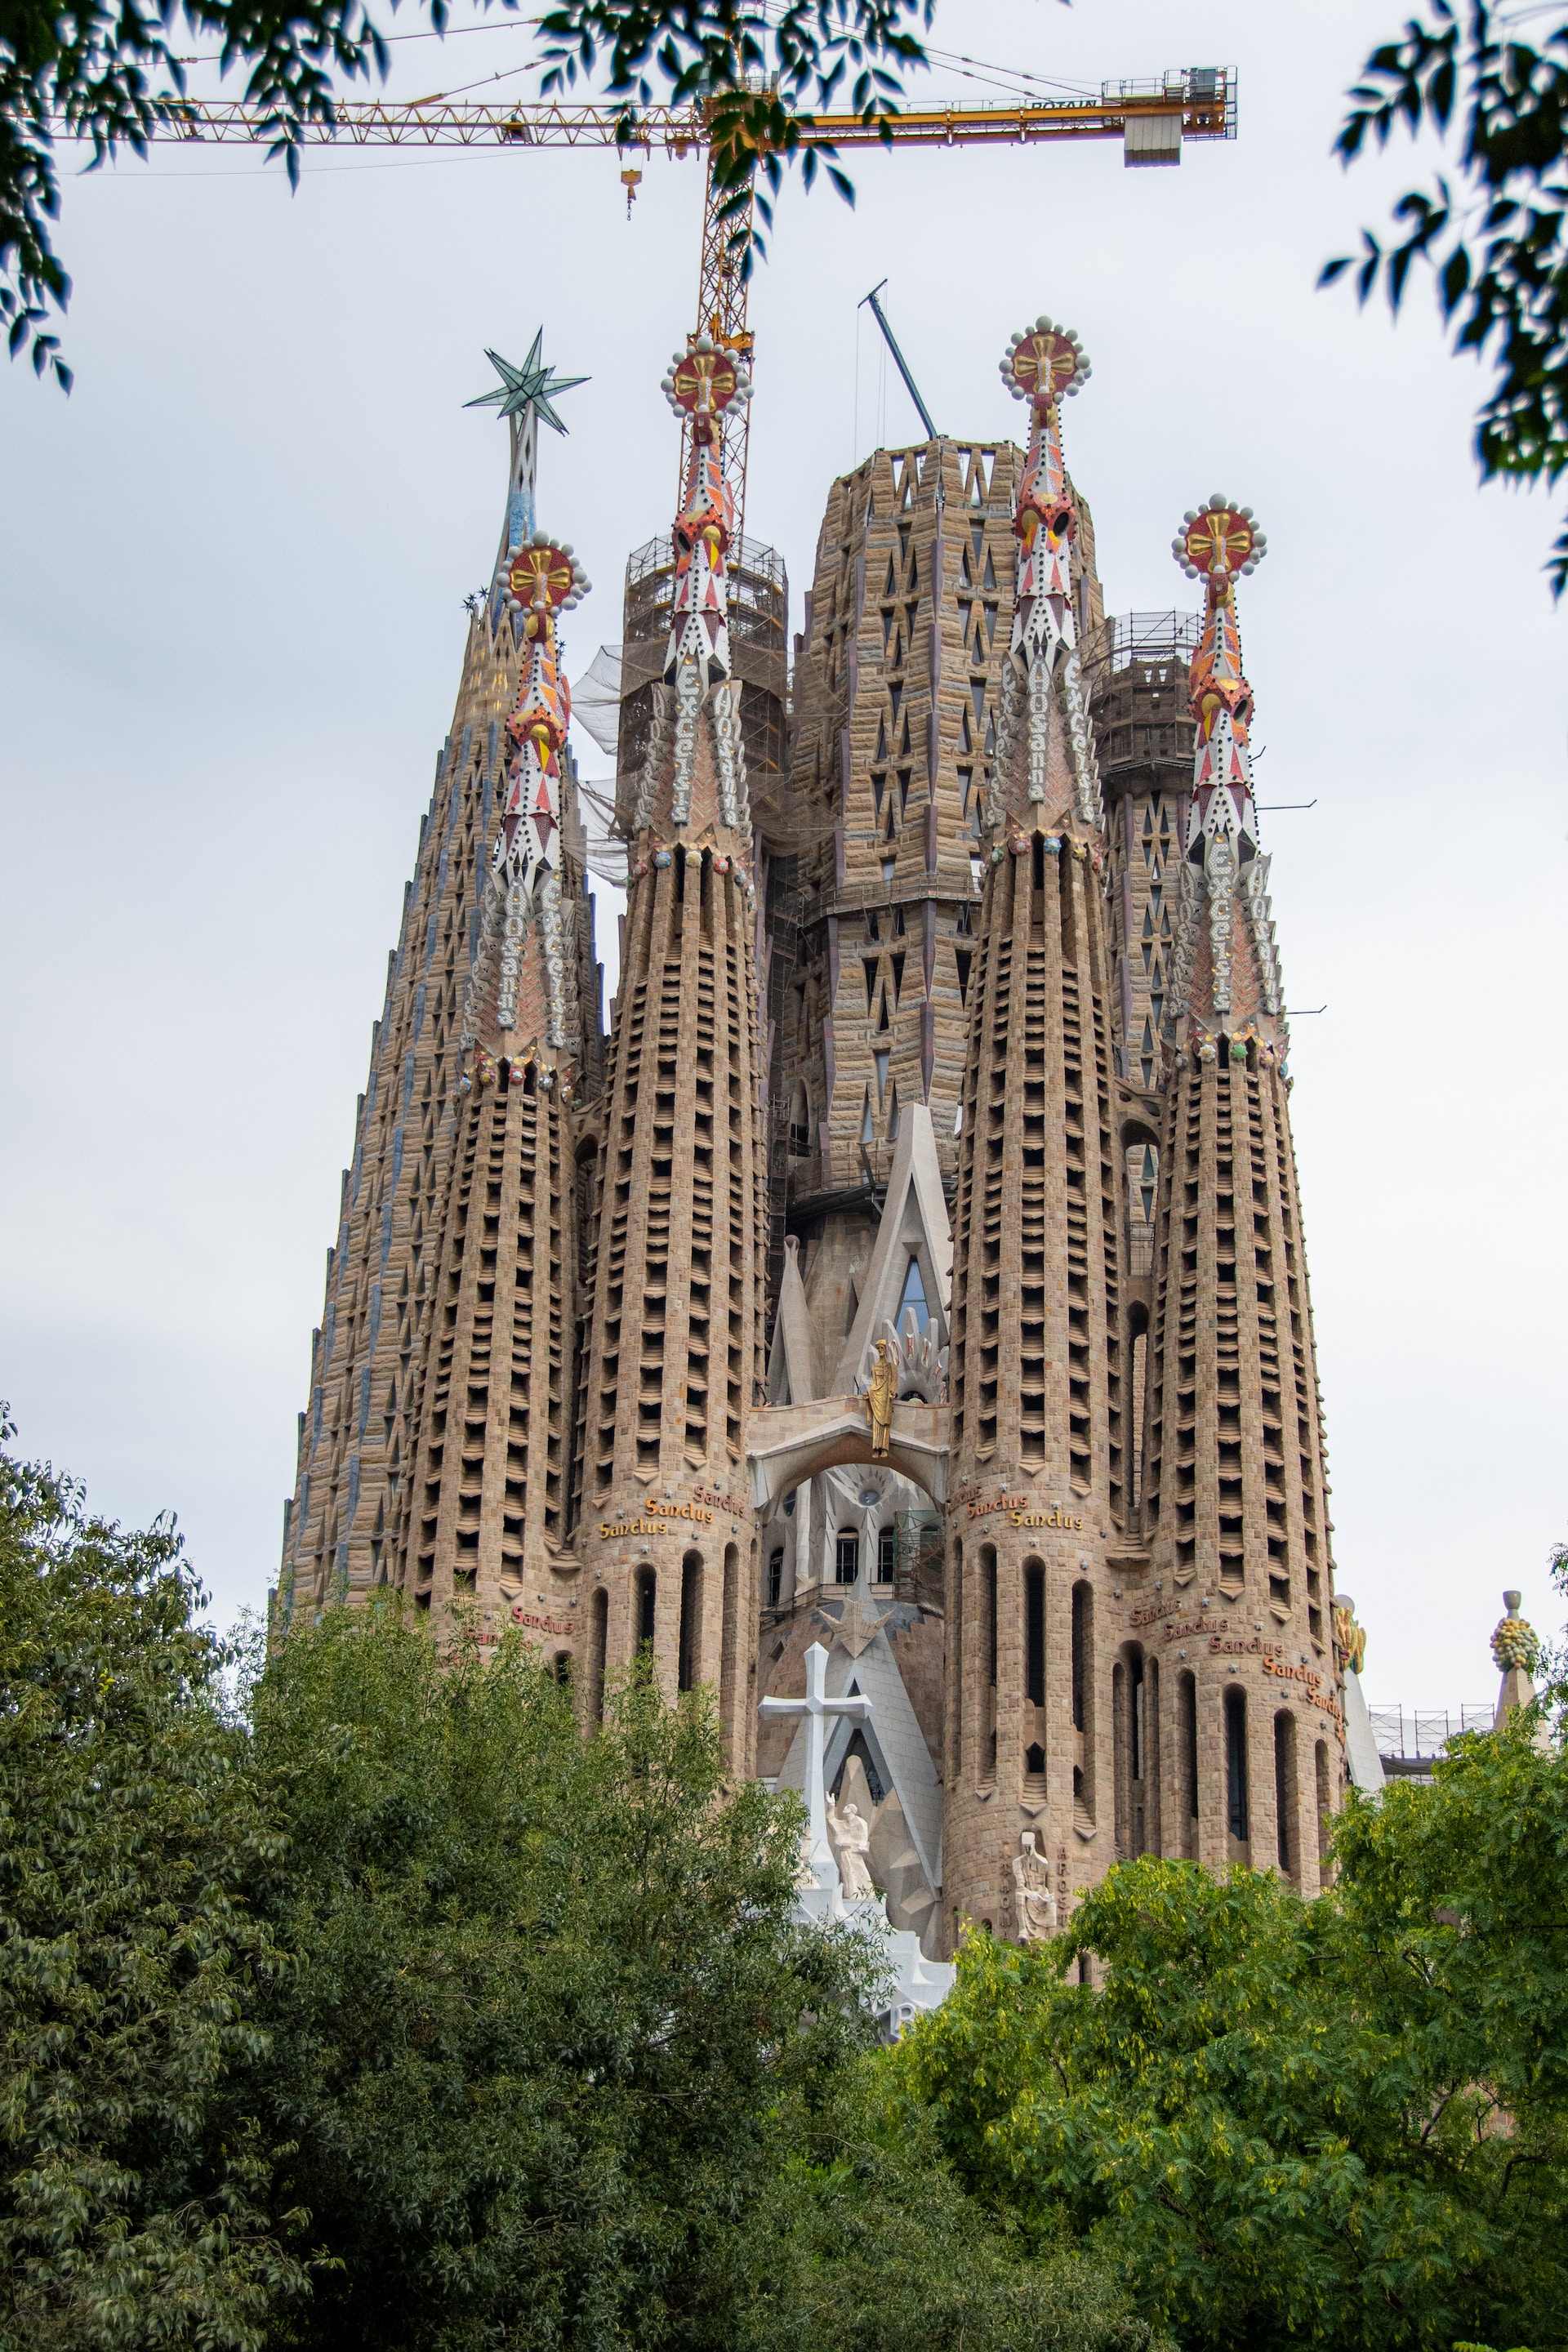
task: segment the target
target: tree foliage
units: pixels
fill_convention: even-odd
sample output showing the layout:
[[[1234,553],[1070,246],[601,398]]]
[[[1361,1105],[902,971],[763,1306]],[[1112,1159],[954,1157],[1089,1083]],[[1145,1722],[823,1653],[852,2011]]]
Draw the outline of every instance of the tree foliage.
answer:
[[[224,72],[236,71],[293,184],[298,184],[304,128],[334,121],[334,89],[388,72],[388,47],[364,0],[79,0],[67,11],[48,0],[0,0],[0,310],[13,358],[26,352],[68,392],[72,378],[49,319],[68,305],[70,285],[52,238],[61,203],[54,142],[60,134],[88,142],[96,166],[124,147],[142,156],[153,131],[176,116],[186,85],[181,35],[210,43]],[[799,158],[808,185],[820,160],[846,199],[853,190],[827,148],[800,149],[799,111],[844,96],[867,121],[895,109],[901,76],[924,58],[918,28],[929,21],[933,0],[789,0],[765,12],[752,0],[563,0],[536,22],[544,89],[560,89],[604,67],[624,141],[635,142],[638,111],[654,99],[708,103],[714,180],[726,193],[742,268],[750,269],[753,240],[745,229],[758,166],[774,189],[784,165]],[[439,34],[448,23],[449,0],[415,0],[419,15]],[[496,0],[512,13],[520,0]]]
[[[295,2148],[278,2194],[310,2205],[312,2231],[340,2263],[295,2320],[292,2341],[321,2347],[496,2345],[645,2347],[716,2342],[745,2279],[765,2194],[792,2138],[866,2037],[871,1956],[854,1939],[826,1937],[793,1921],[799,1809],[749,1782],[731,1791],[711,1707],[695,1695],[672,1711],[646,1679],[621,1691],[603,1737],[583,1742],[567,1695],[514,1638],[487,1663],[469,1648],[443,1662],[422,1627],[340,1612],[281,1650],[254,1698],[257,1765],[284,1797],[290,1844],[266,1897],[298,1969],[261,2013],[273,2041],[261,2094]]]
[[[229,2094],[262,2051],[255,2008],[263,1987],[278,1988],[283,1958],[272,1928],[247,1905],[243,1889],[276,1860],[276,1835],[247,1777],[245,1735],[223,1709],[224,1647],[191,1622],[201,1598],[168,1526],[131,1536],[88,1515],[76,1487],[0,1457],[0,2343],[10,2352],[71,2352],[91,2345],[258,2347],[268,2315],[285,2307],[308,2284],[290,2215],[272,2199],[273,2148],[257,2106]]]
[[[1251,2352],[1312,2340],[1346,2347],[1449,2347],[1458,2336],[1501,2343],[1559,2341],[1568,2275],[1568,1760],[1535,1747],[1528,1716],[1500,1733],[1458,1741],[1431,1787],[1393,1786],[1376,1807],[1354,1797],[1339,1832],[1334,1891],[1310,1904],[1277,1877],[1237,1870],[1218,1880],[1190,1864],[1145,1859],[1114,1868],[1047,1955],[973,1938],[963,1952],[957,1990],[899,2054],[963,2183],[1035,2231],[1062,2225],[1114,2260],[1147,2315],[1173,2326],[1183,2344]],[[1079,1983],[1078,1960],[1092,1953],[1100,1981]]]
[[[1402,195],[1393,209],[1400,235],[1390,245],[1366,229],[1359,264],[1343,256],[1325,266],[1325,284],[1353,268],[1363,303],[1381,282],[1397,313],[1417,260],[1432,266],[1440,306],[1459,350],[1471,350],[1492,366],[1493,386],[1478,419],[1477,447],[1483,477],[1556,483],[1568,467],[1568,13],[1556,6],[1499,12],[1484,0],[1430,0],[1426,11],[1408,19],[1400,37],[1372,52],[1338,137],[1337,151],[1347,163],[1403,127],[1414,135],[1426,128],[1455,149],[1455,170]],[[1547,569],[1554,595],[1568,585],[1568,530],[1564,525]],[[1533,42],[1519,33],[1536,17],[1555,18]]]
[[[334,1612],[262,1664],[212,1637],[172,1525],[131,1536],[90,1517],[75,1488],[7,1460],[0,1478],[0,2352],[839,2352],[847,2335],[875,2352],[1141,2352],[1150,2335],[1097,2260],[1056,2248],[1041,2258],[957,2187],[931,2139],[906,2132],[868,2059],[880,1954],[863,1939],[795,1918],[800,1805],[730,1779],[710,1700],[695,1693],[668,1708],[647,1677],[615,1693],[604,1728],[584,1741],[566,1692],[518,1639],[439,1654],[424,1620],[384,1609]]]
[[[1032,2242],[1006,2210],[965,2191],[945,2158],[929,2111],[911,2098],[884,2052],[849,2070],[781,2174],[754,2290],[739,2312],[732,2352],[1150,2352],[1163,2342],[1100,2258],[1061,2238]]]

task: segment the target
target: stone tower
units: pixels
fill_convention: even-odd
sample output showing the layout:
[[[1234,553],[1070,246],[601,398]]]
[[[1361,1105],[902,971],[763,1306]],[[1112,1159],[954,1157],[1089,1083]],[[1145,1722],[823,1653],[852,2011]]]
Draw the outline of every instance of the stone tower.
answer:
[[[1250,512],[1217,498],[1187,519],[1174,549],[1186,573],[1204,582],[1206,604],[1188,688],[1194,736],[1191,784],[1175,815],[1181,874],[1163,1006],[1163,1109],[1142,1517],[1157,1583],[1188,1601],[1197,1639],[1180,1648],[1171,1727],[1164,1851],[1279,1868],[1310,1890],[1318,1885],[1320,1845],[1342,1774],[1342,1726],[1331,1643],[1328,1484],[1296,1169],[1289,1120],[1288,1030],[1251,777],[1252,694],[1242,667],[1235,586],[1266,550]]]
[[[513,1622],[574,1681],[585,1727],[639,1653],[668,1690],[714,1688],[733,1770],[801,1787],[809,1743],[787,1709],[757,1727],[760,1698],[796,1699],[816,1643],[835,1715],[826,1775],[869,1823],[868,1864],[892,1919],[936,1959],[971,1920],[1009,1937],[1032,1933],[1121,1857],[1145,1853],[1279,1868],[1310,1892],[1347,1769],[1321,1423],[1288,1101],[1289,1038],[1251,776],[1235,584],[1264,551],[1249,512],[1218,499],[1187,518],[1175,550],[1203,611],[1105,620],[1087,504],[1065,470],[1061,405],[1089,374],[1077,337],[1043,318],[1011,341],[1002,375],[1028,412],[1027,446],[942,439],[872,457],[831,489],[786,711],[783,564],[737,540],[723,437],[750,394],[742,352],[692,336],[664,383],[689,440],[680,515],[628,564],[622,646],[595,662],[628,876],[620,990],[605,1045],[561,629],[584,584],[570,545],[534,525],[535,443],[559,385],[539,361],[497,365],[512,444],[507,516],[491,589],[473,604],[462,682],[373,1045],[286,1523],[282,1622],[395,1581],[446,1636],[487,1642]],[[885,1345],[897,1397],[873,1426],[865,1391]]]
[[[756,1578],[745,1469],[750,1417],[760,1398],[764,1267],[764,1196],[752,821],[742,725],[742,688],[731,658],[727,567],[734,505],[724,470],[723,415],[750,394],[739,360],[699,337],[665,380],[668,398],[694,426],[683,508],[675,526],[675,589],[665,662],[636,795],[624,818],[630,871],[620,986],[609,1056],[582,1406],[583,1517],[594,1559],[592,1680],[595,1689],[646,1644],[670,1691],[706,1681],[718,1688],[731,1751],[739,1769],[751,1754]]]
[[[1109,1832],[1112,1711],[1096,1667],[1108,1628],[1108,1555],[1127,1527],[1130,1421],[1121,1307],[1121,1208],[1112,1091],[1113,1002],[1105,908],[1101,795],[1081,675],[1069,559],[1078,520],[1061,456],[1060,406],[1089,372],[1075,337],[1044,320],[1014,342],[1005,366],[1010,389],[1030,404],[1031,434],[1015,513],[1016,577],[973,982],[955,1220],[953,1352],[950,1370],[954,1526],[949,1550],[949,1790],[944,1891],[950,1913],[1010,1922],[1010,1865],[1025,1821],[1041,1835],[1068,1892],[1079,1879],[1078,1851]]]
[[[284,1622],[393,1580],[439,1619],[469,1603],[468,1631],[482,1643],[511,1614],[568,1657],[578,1645],[576,1567],[568,1545],[569,1463],[578,1381],[573,1285],[587,1240],[574,1104],[598,1090],[599,984],[571,755],[559,621],[587,585],[568,545],[534,528],[537,426],[563,430],[552,398],[569,387],[541,364],[538,338],[522,369],[495,358],[511,447],[506,514],[489,591],[472,600],[461,684],[393,956],[328,1275],[324,1323],[313,1337],[310,1405],[300,1417],[298,1486],[289,1508],[279,1599]]]

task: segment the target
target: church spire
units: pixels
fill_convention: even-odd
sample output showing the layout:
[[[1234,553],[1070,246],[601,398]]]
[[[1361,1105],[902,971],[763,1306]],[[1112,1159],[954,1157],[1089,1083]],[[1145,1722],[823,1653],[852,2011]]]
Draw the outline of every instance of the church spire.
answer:
[[[722,417],[750,398],[751,382],[739,357],[701,335],[674,359],[662,384],[672,411],[693,423],[691,451],[681,509],[673,530],[674,571],[670,627],[663,675],[666,690],[637,802],[633,829],[668,826],[679,839],[697,845],[716,828],[749,836],[750,812],[740,728],[740,682],[733,678],[729,633],[727,560],[734,528],[734,492],[725,478]],[[700,724],[706,700],[709,724]]]
[[[1168,1012],[1173,1021],[1188,1012],[1209,1030],[1239,1031],[1252,1014],[1283,1017],[1274,928],[1267,890],[1268,860],[1259,854],[1249,739],[1254,699],[1242,664],[1235,583],[1254,571],[1268,549],[1251,510],[1215,494],[1201,510],[1188,510],[1172,551],[1188,577],[1205,581],[1205,629],[1190,671],[1189,707],[1195,724],[1193,783],[1186,821],[1180,924]],[[1238,948],[1235,919],[1239,898],[1248,931]]]
[[[464,404],[468,407],[494,406],[508,422],[510,440],[509,496],[495,571],[499,584],[510,555],[535,532],[536,522],[538,428],[541,422],[564,436],[568,429],[552,404],[560,394],[591,380],[587,378],[561,378],[542,361],[542,327],[538,329],[524,363],[517,367],[489,348],[485,353],[500,379],[499,385]]]
[[[488,603],[490,652],[521,657],[516,687],[503,729],[499,825],[489,848],[490,866],[465,1003],[461,1042],[488,1049],[569,1049],[579,1027],[571,1004],[561,887],[561,830],[568,819],[570,694],[560,656],[558,616],[579,602],[590,584],[571,544],[535,526],[538,425],[565,433],[552,399],[587,379],[560,379],[542,362],[542,328],[521,368],[489,352],[501,383],[468,406],[495,405],[509,422],[510,441],[508,509]],[[498,730],[491,724],[492,760]]]
[[[1079,683],[1072,561],[1078,518],[1062,451],[1059,404],[1087,382],[1091,367],[1077,335],[1043,316],[1012,340],[999,370],[1013,397],[1030,404],[1030,437],[1016,507],[1014,530],[1018,542],[1016,601],[1003,694],[997,779],[1005,813],[1016,821],[1049,822],[1065,814],[1068,799],[1084,824],[1098,826],[1100,815],[1098,773]]]

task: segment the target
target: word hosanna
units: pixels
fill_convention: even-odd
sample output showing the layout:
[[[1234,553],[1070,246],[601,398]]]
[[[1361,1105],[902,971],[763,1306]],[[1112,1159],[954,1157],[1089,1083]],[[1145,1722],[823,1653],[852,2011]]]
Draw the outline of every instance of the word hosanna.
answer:
[[[639,1649],[667,1688],[713,1687],[734,1773],[802,1786],[805,1724],[758,1706],[805,1689],[806,1649],[826,1646],[827,1695],[872,1702],[834,1717],[825,1771],[870,1823],[868,1866],[894,1925],[940,1958],[969,1919],[1016,1935],[1015,1857],[1037,1843],[1065,1907],[1116,1858],[1143,1852],[1278,1867],[1310,1893],[1345,1782],[1344,1662],[1334,1650],[1328,1480],[1289,1105],[1289,1035],[1253,781],[1237,592],[1266,548],[1249,509],[1216,496],[1185,516],[1174,546],[1194,608],[1107,619],[1088,503],[1065,468],[1062,410],[1088,372],[1078,338],[1043,319],[1011,338],[1002,367],[1021,436],[880,450],[831,487],[792,661],[783,563],[737,530],[728,459],[751,389],[741,357],[695,336],[664,380],[687,457],[674,528],[629,559],[621,639],[578,699],[616,770],[598,846],[571,750],[563,623],[587,586],[569,541],[535,523],[537,432],[563,385],[538,362],[500,369],[511,466],[497,565],[471,615],[453,726],[439,755],[346,1172],[275,1604],[279,1630],[391,1583],[452,1635],[543,1641],[589,1727]],[[589,857],[626,859],[620,988],[603,1034]]]

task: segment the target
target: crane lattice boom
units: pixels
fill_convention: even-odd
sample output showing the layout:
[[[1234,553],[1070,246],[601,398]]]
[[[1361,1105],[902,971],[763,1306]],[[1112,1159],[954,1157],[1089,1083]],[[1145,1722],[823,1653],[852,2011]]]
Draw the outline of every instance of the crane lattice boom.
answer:
[[[676,159],[709,149],[709,122],[704,108],[647,107],[635,112],[600,105],[569,106],[552,102],[509,106],[472,104],[437,95],[409,103],[334,100],[331,121],[285,124],[276,113],[238,101],[170,97],[157,100],[145,137],[189,143],[274,144],[285,136],[309,147],[383,144],[442,148],[616,148],[627,163],[621,175],[631,195],[640,177],[632,159],[661,152]],[[952,105],[911,109],[868,122],[854,114],[832,112],[798,118],[799,141],[805,147],[863,152],[883,146],[1018,145],[1055,141],[1122,139],[1128,164],[1177,164],[1186,140],[1236,137],[1237,79],[1234,68],[1186,68],[1150,80],[1104,82],[1099,96],[976,107]],[[732,194],[715,187],[710,164],[707,178],[699,288],[698,331],[750,356],[752,340],[746,324],[750,275],[743,264],[750,226],[750,206],[734,209]],[[752,403],[741,409],[730,457],[739,537],[743,522]],[[680,483],[683,490],[689,449],[689,423],[683,431]],[[76,127],[62,118],[52,126],[58,135],[70,135]]]

